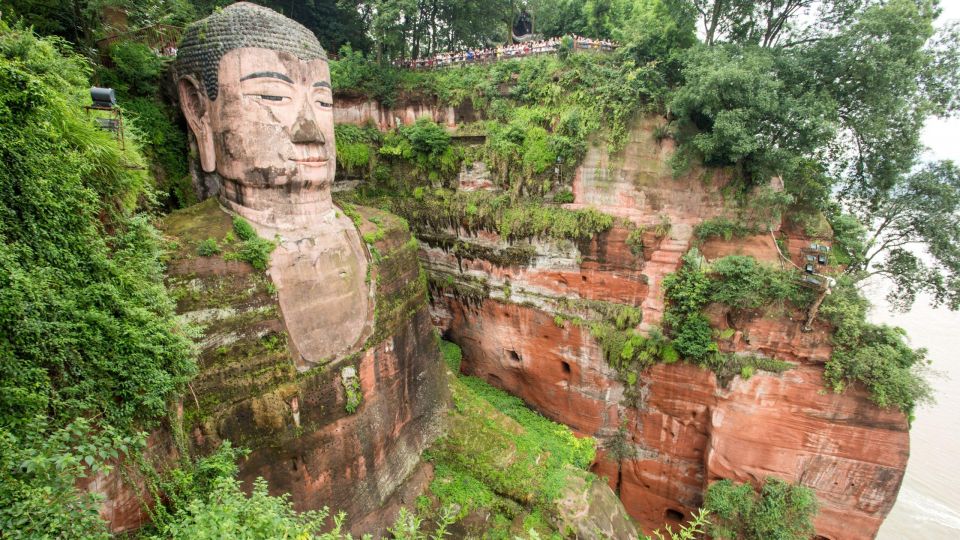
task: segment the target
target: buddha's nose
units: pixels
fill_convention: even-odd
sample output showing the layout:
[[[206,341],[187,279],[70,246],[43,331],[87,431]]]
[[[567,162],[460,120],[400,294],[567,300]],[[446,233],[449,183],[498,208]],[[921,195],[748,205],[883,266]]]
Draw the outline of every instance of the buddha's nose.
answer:
[[[315,143],[325,144],[325,138],[318,124],[310,104],[305,102],[298,113],[297,118],[293,126],[291,134],[291,141],[294,143],[304,144]]]

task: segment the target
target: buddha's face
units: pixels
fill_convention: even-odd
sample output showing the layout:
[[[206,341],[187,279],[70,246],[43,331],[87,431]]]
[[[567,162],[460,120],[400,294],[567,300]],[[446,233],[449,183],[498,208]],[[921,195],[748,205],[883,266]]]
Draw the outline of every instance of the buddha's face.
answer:
[[[323,191],[328,189],[335,175],[335,148],[333,122],[332,95],[328,63],[322,59],[304,61],[291,54],[262,48],[241,48],[228,51],[219,62],[219,93],[217,99],[211,101],[203,93],[190,88],[194,81],[180,81],[180,92],[185,114],[198,140],[202,167],[207,172],[215,171],[225,180],[223,188],[227,199],[244,206],[256,206],[254,199],[268,191],[277,191],[291,195],[307,191]],[[278,193],[273,193],[268,198],[274,201]]]

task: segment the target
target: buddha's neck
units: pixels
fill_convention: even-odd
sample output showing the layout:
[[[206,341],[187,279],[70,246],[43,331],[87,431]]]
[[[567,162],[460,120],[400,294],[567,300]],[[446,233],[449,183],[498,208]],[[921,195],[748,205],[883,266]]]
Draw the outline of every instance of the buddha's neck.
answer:
[[[261,189],[245,187],[240,191],[234,183],[224,182],[220,195],[221,203],[229,210],[251,222],[262,236],[283,235],[294,234],[298,231],[308,232],[329,227],[335,220],[336,209],[333,204],[329,188],[289,192],[282,188]]]

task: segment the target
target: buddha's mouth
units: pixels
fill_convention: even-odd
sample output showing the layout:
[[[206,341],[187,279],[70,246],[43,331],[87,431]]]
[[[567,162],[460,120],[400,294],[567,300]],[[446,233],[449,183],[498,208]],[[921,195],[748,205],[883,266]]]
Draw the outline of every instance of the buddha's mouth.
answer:
[[[310,167],[317,167],[324,166],[330,161],[326,158],[317,156],[318,157],[309,157],[300,159],[296,159],[292,160],[299,164]]]

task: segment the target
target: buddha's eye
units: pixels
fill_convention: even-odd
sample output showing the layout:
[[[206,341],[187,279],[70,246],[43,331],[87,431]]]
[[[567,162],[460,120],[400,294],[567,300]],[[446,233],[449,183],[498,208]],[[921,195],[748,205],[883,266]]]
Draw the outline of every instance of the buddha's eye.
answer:
[[[315,102],[322,107],[326,108],[330,108],[334,105],[330,102],[319,100]]]
[[[279,104],[290,102],[291,98],[288,96],[277,95],[271,94],[248,94],[249,97],[257,101],[262,102],[267,102]]]

